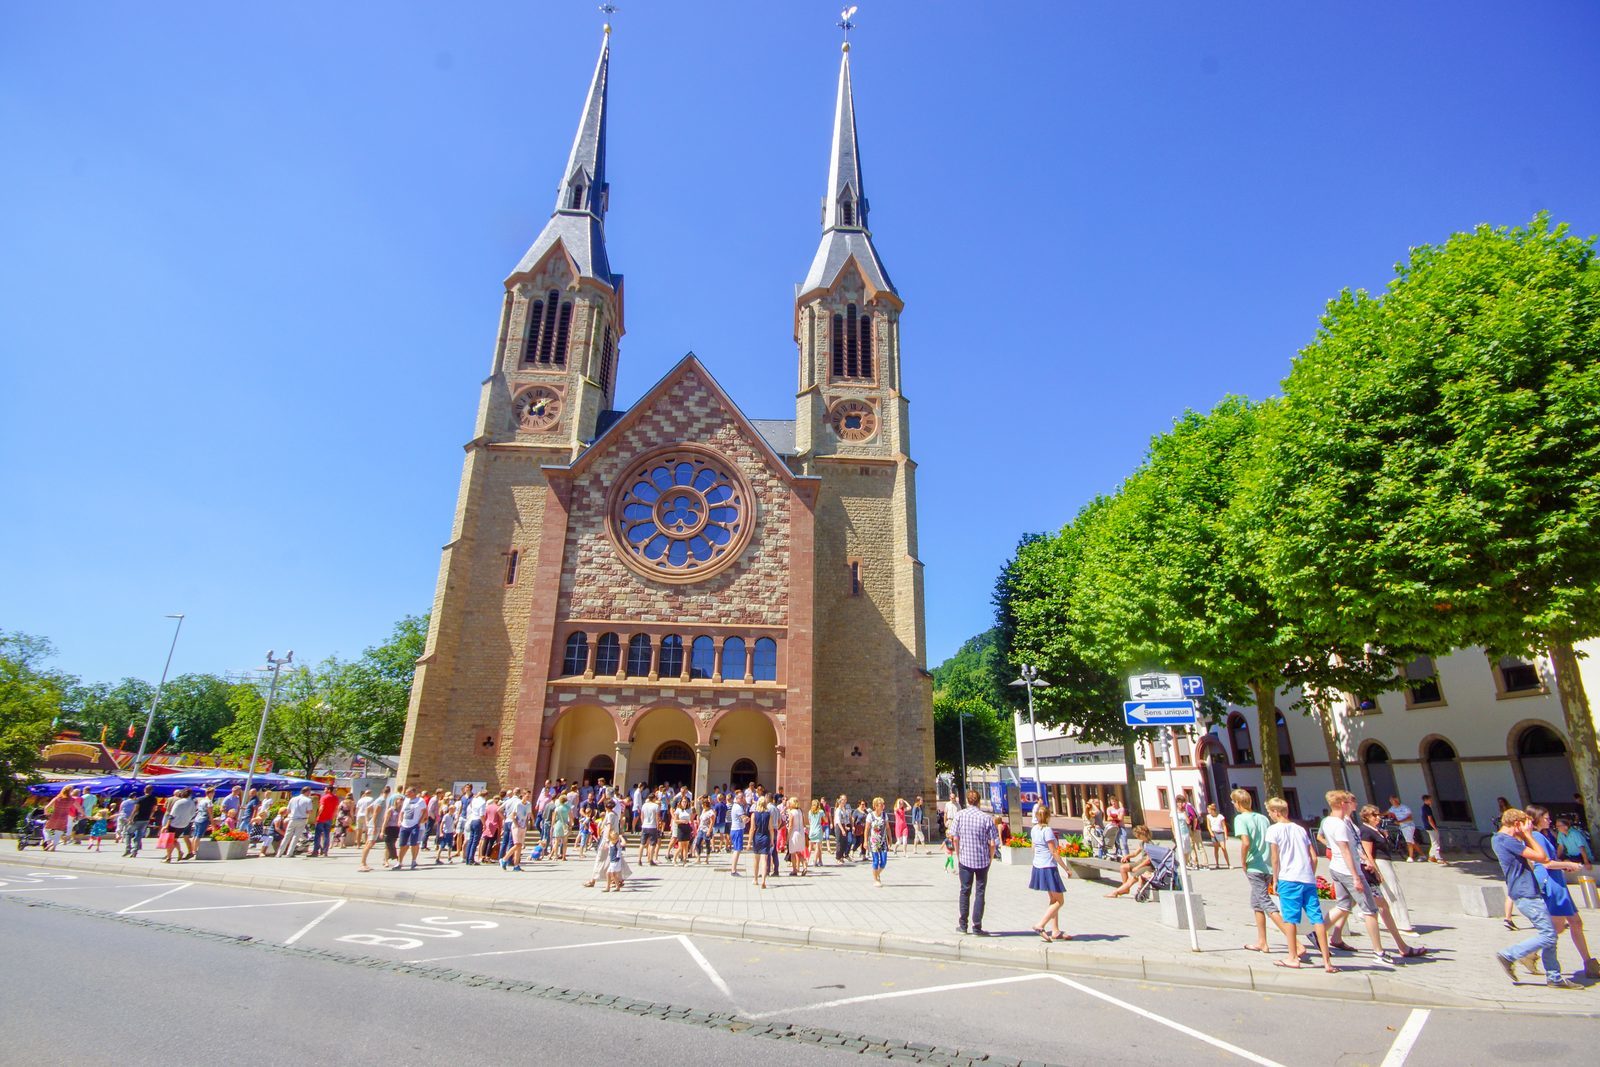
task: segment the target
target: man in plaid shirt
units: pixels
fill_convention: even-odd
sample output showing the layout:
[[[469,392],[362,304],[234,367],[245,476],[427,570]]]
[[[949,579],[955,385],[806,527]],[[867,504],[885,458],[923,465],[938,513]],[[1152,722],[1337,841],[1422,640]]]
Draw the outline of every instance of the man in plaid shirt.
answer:
[[[980,936],[989,936],[982,926],[987,878],[998,836],[993,820],[979,808],[979,791],[973,789],[966,791],[967,806],[956,814],[949,833],[956,843],[960,882],[958,933],[968,933],[969,899],[971,903],[971,933]],[[972,899],[974,883],[976,887],[975,899]]]

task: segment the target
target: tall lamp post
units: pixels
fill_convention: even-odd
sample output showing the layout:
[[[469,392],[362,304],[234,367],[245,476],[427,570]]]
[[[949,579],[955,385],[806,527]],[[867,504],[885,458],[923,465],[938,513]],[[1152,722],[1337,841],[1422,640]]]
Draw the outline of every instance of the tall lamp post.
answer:
[[[266,655],[267,665],[272,671],[272,678],[260,722],[250,762],[247,768],[247,776],[241,801],[241,818],[243,813],[243,806],[248,800],[252,786],[254,769],[263,740],[265,727],[275,696],[281,668],[292,663],[293,651],[289,650],[283,658],[275,658],[275,650],[270,650]]]
[[[1049,684],[1040,677],[1037,668],[1032,665],[1025,664],[1021,668],[1019,677],[1008,684],[1012,687],[1022,687],[1026,690],[1029,722],[1031,735],[1032,757],[1036,789],[1039,785],[1038,772],[1037,731],[1034,710],[1034,689],[1048,688]],[[1023,761],[1020,742],[1018,748],[1019,778],[1019,791],[1021,786],[1020,780]]]
[[[969,718],[974,717],[969,713],[958,710],[958,733],[960,741],[960,780],[958,802],[958,806],[965,806],[965,795],[968,788],[967,767],[964,740],[964,722]]]
[[[138,754],[133,765],[132,779],[137,780],[141,771],[154,718],[169,670],[182,622],[185,617],[182,613],[166,615],[167,618],[177,620],[173,636],[160,681],[154,694],[141,740]]]

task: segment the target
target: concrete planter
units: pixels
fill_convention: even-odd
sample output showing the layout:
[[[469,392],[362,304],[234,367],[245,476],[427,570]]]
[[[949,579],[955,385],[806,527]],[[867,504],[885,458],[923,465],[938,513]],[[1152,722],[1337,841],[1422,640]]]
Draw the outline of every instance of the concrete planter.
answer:
[[[218,841],[203,838],[197,845],[196,858],[200,860],[236,860],[246,858],[249,845],[248,841]]]
[[[1032,864],[1033,850],[1031,846],[1015,847],[1002,845],[999,849],[998,862],[1002,864],[1028,866]]]

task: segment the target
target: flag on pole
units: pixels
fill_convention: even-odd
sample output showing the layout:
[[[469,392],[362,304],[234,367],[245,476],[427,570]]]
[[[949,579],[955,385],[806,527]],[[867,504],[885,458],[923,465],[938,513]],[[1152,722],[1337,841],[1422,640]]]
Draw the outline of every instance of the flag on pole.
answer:
[[[134,723],[130,722],[127,731],[127,739],[131,740],[135,737],[136,727]]]

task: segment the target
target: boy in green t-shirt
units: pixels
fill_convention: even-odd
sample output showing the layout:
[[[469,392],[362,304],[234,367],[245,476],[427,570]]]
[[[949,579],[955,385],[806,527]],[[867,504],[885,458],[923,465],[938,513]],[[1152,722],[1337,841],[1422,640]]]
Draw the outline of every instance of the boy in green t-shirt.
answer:
[[[1234,789],[1230,795],[1237,810],[1233,830],[1239,840],[1240,860],[1248,881],[1251,907],[1254,914],[1256,941],[1243,947],[1249,950],[1265,953],[1269,951],[1266,924],[1268,916],[1287,935],[1270,894],[1272,875],[1266,837],[1270,824],[1265,815],[1254,812],[1250,794],[1242,789]]]

